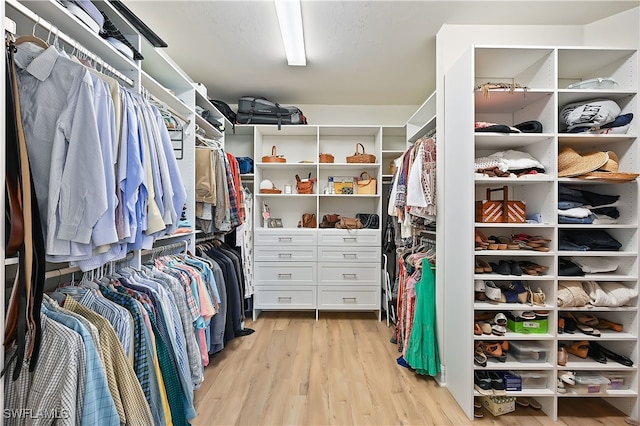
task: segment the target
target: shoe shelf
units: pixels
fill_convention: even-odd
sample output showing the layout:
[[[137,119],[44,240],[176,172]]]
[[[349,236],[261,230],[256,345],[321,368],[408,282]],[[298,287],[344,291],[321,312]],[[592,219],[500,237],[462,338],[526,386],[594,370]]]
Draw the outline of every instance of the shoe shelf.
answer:
[[[527,397],[535,397],[554,396],[555,392],[551,389],[524,389],[521,391],[506,391],[506,396]],[[477,397],[483,396],[476,390],[474,390],[474,396]]]
[[[461,292],[470,291],[473,312],[445,314],[451,333],[460,333],[459,322],[454,316],[461,317],[466,324],[474,322],[480,312],[548,311],[548,332],[544,334],[506,332],[504,336],[472,335],[467,359],[472,360],[472,350],[478,341],[533,341],[550,351],[546,363],[521,362],[509,352],[505,363],[489,358],[486,367],[474,366],[471,372],[462,367],[447,372],[447,382],[452,394],[472,419],[473,409],[470,401],[481,394],[473,389],[474,372],[482,369],[539,371],[548,373],[546,387],[519,392],[506,392],[514,396],[538,396],[543,403],[543,411],[555,421],[558,415],[558,397],[597,397],[616,400],[610,403],[636,419],[638,415],[637,366],[640,352],[637,298],[630,307],[563,308],[556,306],[559,285],[564,281],[616,281],[638,289],[638,259],[640,255],[639,218],[640,182],[614,183],[558,177],[558,153],[564,147],[571,147],[582,153],[593,151],[614,151],[619,158],[619,169],[623,172],[640,172],[640,146],[638,142],[638,122],[632,121],[626,134],[595,135],[566,133],[567,128],[559,114],[567,103],[598,98],[613,99],[620,105],[621,114],[634,113],[636,120],[640,113],[638,54],[634,49],[543,47],[474,46],[445,73],[444,86],[447,97],[444,110],[446,140],[470,141],[469,153],[460,151],[459,146],[444,148],[447,188],[454,197],[445,197],[444,204],[447,214],[441,227],[445,239],[458,242],[468,234],[481,230],[489,238],[524,233],[550,239],[547,252],[528,250],[475,250],[475,246],[464,246],[470,251],[461,253],[460,245],[445,247],[445,270],[447,283],[461,283],[445,293],[445,298],[459,300]],[[557,208],[560,185],[608,195],[619,195],[617,223],[595,225],[559,224]],[[508,186],[510,200],[525,201],[528,216],[538,215],[539,223],[475,223],[475,209],[469,210],[469,203],[486,199],[486,190]],[[476,173],[470,177],[467,169],[477,158],[508,150],[524,151],[544,165],[545,173],[518,177],[492,177]],[[590,395],[559,394],[556,387],[556,374],[561,371],[617,372],[629,378],[627,388]],[[474,300],[474,280],[493,281],[498,285],[510,281],[521,281],[534,291],[540,288],[547,298],[544,306]],[[622,245],[619,251],[558,251],[563,232],[590,230],[605,230]],[[569,354],[566,366],[557,366],[558,344],[569,344],[582,340],[602,343],[609,351],[629,357],[635,365],[629,368],[610,359],[606,364]],[[569,312],[591,312],[604,319],[623,324],[623,332],[600,328],[600,337],[584,334],[578,330],[573,334],[558,334],[558,318]],[[558,276],[560,261],[568,257],[616,259],[618,266],[614,272],[587,274],[583,276]],[[505,275],[496,272],[478,273],[483,262],[501,265],[501,261],[528,261],[549,268],[540,275]],[[511,125],[531,120],[540,121],[544,133],[493,133],[475,132],[471,124],[481,121]],[[565,89],[569,84],[609,75],[619,83],[613,90],[585,90]],[[487,94],[477,89],[471,97],[467,87],[481,85],[488,82],[516,83],[527,88],[492,90]],[[461,342],[457,341],[446,348],[447,363],[455,366],[464,364],[464,354],[459,354]],[[499,272],[508,273],[510,269],[498,267]],[[493,199],[501,199],[499,191]]]
[[[597,393],[588,394],[572,392],[567,391],[566,393],[558,393],[558,397],[567,398],[577,398],[575,397],[585,398],[622,397],[636,397],[637,399],[638,394],[636,391],[630,390],[608,390],[603,392]]]

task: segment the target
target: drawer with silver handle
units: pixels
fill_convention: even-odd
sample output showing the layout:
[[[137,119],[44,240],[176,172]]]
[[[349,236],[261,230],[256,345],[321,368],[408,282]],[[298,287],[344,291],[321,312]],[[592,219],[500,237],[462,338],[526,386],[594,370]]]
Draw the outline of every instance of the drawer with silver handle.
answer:
[[[317,245],[317,231],[309,229],[295,230],[267,229],[257,228],[254,233],[254,246],[282,246]]]
[[[317,264],[314,262],[292,262],[288,263],[272,262],[254,262],[254,276],[256,285],[315,285],[316,281],[316,270]]]
[[[263,261],[297,262],[302,261],[316,261],[317,255],[317,246],[294,246],[290,247],[270,246],[255,246],[254,251],[255,255],[254,259],[256,262]]]
[[[294,289],[285,287],[257,287],[254,296],[254,305],[256,309],[316,309],[316,286],[302,286]]]
[[[337,266],[333,263],[327,263],[323,262],[318,264],[318,284],[321,285],[372,285],[379,285],[381,277],[380,265],[375,263],[360,263],[347,266]]]
[[[381,257],[381,247],[358,247],[336,246],[319,246],[318,249],[319,254],[318,258],[320,261],[345,263],[362,262],[379,262]]]
[[[354,288],[340,289],[330,286],[318,286],[318,309],[334,310],[357,310],[380,309],[380,296],[379,289],[375,288]]]
[[[330,229],[322,229],[318,231],[319,245],[331,245],[366,246],[375,247],[381,245],[381,231],[379,230],[364,229],[354,230]]]

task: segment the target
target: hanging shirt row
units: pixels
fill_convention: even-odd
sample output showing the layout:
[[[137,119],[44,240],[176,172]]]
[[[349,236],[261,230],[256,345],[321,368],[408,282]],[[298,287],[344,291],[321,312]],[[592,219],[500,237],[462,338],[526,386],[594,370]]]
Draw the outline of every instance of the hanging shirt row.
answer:
[[[18,80],[24,129],[45,240],[47,261],[70,262],[87,271],[112,260],[122,258],[130,250],[151,248],[155,237],[175,233],[187,195],[178,168],[169,134],[159,110],[140,95],[121,87],[117,81],[90,68],[53,46],[45,48],[29,41],[17,45],[15,60],[18,70]]]

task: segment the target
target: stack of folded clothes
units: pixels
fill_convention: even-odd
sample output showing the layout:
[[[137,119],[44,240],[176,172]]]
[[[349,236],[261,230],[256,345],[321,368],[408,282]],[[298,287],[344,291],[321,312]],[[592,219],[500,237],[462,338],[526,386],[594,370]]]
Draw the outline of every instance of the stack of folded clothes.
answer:
[[[540,162],[529,153],[515,150],[508,150],[493,153],[485,157],[480,157],[475,159],[475,169],[476,173],[481,173],[489,176],[506,177],[520,177],[526,175],[532,175],[545,173],[545,168]]]
[[[564,251],[618,251],[622,246],[622,244],[605,231],[600,229],[586,230],[565,230],[559,233],[559,250]]]
[[[558,223],[563,224],[615,224],[620,214],[617,208],[619,195],[610,195],[594,193],[586,190],[569,188],[564,186],[559,186],[558,216]]]

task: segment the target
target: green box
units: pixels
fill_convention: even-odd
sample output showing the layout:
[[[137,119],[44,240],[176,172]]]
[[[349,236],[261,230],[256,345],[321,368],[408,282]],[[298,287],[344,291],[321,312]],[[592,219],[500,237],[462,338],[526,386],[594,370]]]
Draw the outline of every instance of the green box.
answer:
[[[507,320],[507,328],[514,332],[518,333],[529,334],[546,334],[548,331],[548,318],[540,319],[527,319],[520,321],[515,321],[509,317]]]

